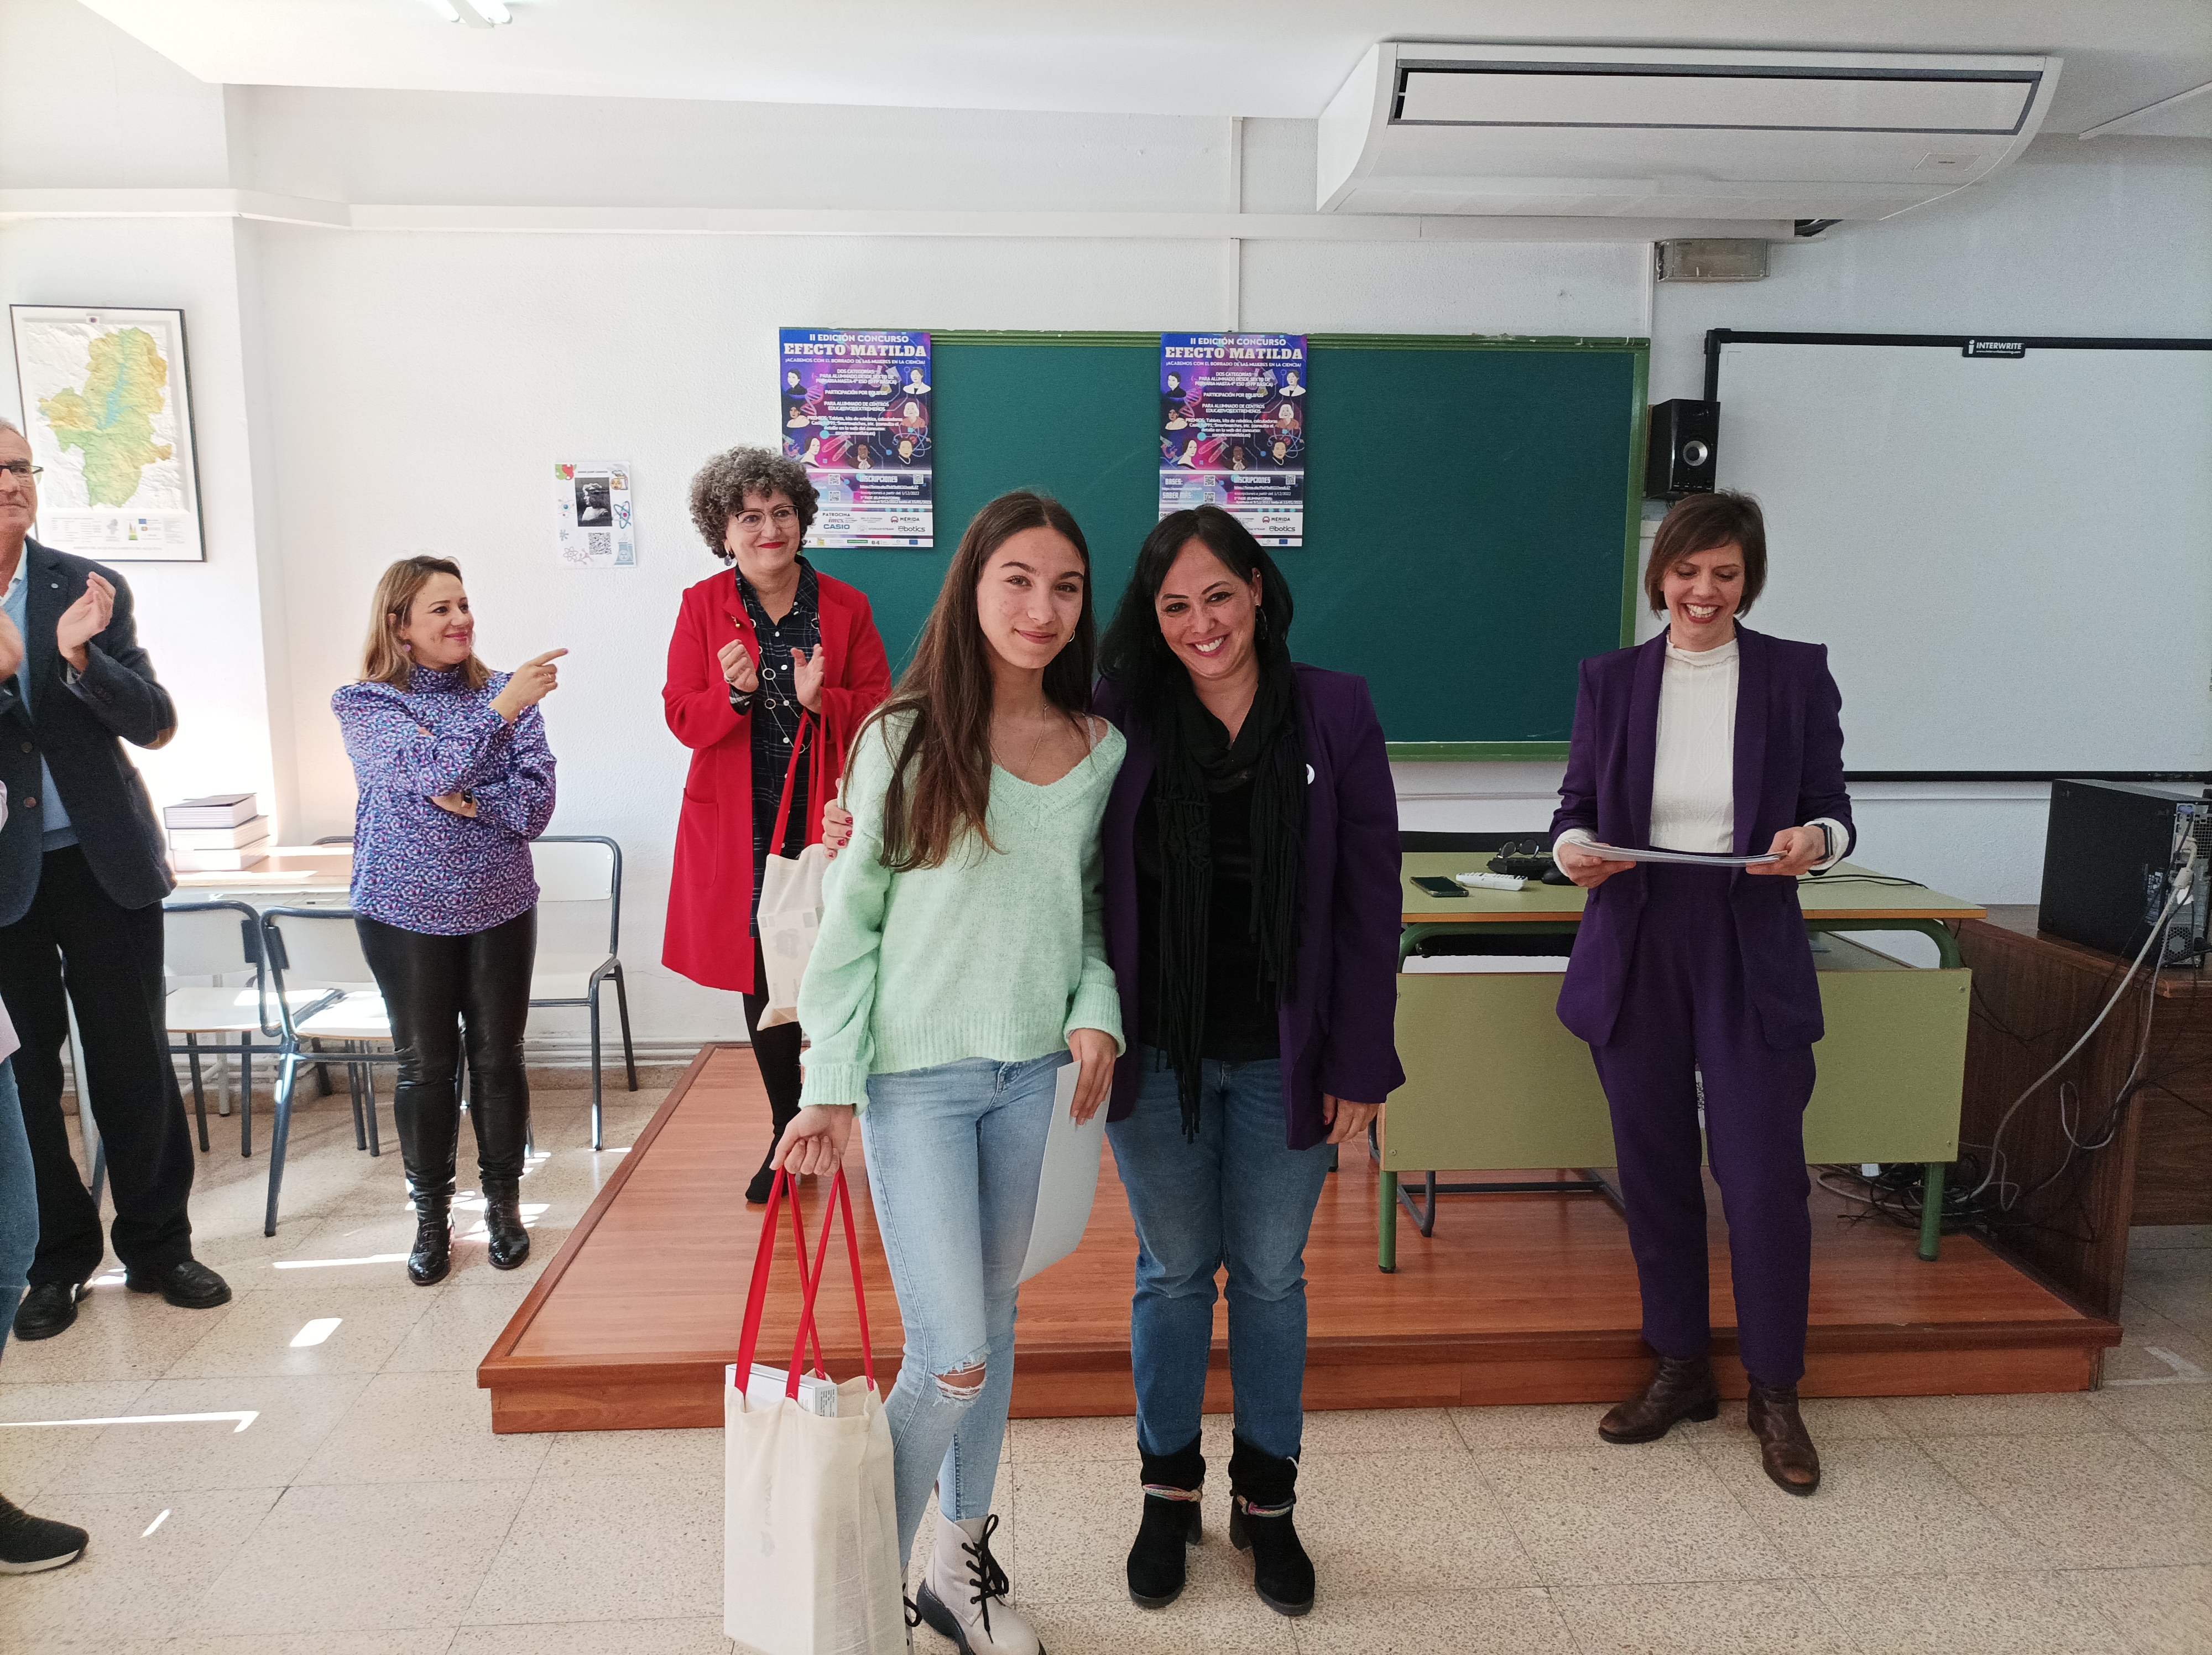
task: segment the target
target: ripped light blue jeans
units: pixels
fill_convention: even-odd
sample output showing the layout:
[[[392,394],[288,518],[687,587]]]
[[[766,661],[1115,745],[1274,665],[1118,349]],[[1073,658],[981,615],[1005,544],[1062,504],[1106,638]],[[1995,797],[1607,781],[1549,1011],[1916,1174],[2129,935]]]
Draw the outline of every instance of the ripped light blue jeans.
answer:
[[[1013,1366],[1017,1281],[1030,1240],[1058,1071],[1070,1058],[1065,1050],[1019,1062],[974,1059],[869,1078],[869,1104],[860,1119],[873,1204],[904,1327],[904,1361],[885,1407],[892,1438],[900,1557],[908,1555],[934,1483],[944,1514],[957,1520],[988,1515],[1008,1416]],[[941,1379],[981,1366],[985,1372],[980,1387],[948,1386]]]

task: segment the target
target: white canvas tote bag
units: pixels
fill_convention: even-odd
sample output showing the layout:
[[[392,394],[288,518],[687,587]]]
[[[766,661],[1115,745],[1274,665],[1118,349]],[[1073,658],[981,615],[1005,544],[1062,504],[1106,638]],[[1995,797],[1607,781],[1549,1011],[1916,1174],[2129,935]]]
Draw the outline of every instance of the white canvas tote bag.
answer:
[[[726,1391],[725,1632],[741,1650],[760,1655],[904,1655],[906,1639],[902,1573],[898,1555],[890,1433],[873,1372],[850,1197],[841,1170],[832,1181],[811,1275],[795,1200],[791,1221],[805,1296],[785,1387],[769,1407],[747,1399],[781,1202],[790,1196],[788,1174],[778,1171],[763,1221],[737,1360]],[[840,1207],[860,1320],[865,1375],[839,1385],[834,1417],[809,1413],[798,1400],[800,1362],[812,1327],[815,1294],[822,1282],[832,1219]]]
[[[809,715],[804,713],[785,781],[769,855],[765,860],[757,911],[759,940],[768,979],[764,988],[768,1003],[759,1020],[760,1027],[794,1022],[799,989],[818,930],[823,908],[822,886],[826,867],[825,848],[819,843],[807,844],[797,858],[782,856],[797,768],[805,751]]]

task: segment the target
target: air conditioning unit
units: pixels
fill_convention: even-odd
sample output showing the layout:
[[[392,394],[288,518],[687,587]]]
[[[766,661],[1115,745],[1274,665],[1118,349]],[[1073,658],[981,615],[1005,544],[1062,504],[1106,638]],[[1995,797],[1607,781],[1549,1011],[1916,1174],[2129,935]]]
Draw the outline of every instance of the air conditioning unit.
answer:
[[[2061,64],[2055,57],[1480,46],[1393,41],[1372,47],[1321,116],[1318,139],[1318,208],[1328,212],[1449,215],[1554,215],[1680,219],[1877,219],[1893,216],[1989,176],[2019,155],[2045,120]]]

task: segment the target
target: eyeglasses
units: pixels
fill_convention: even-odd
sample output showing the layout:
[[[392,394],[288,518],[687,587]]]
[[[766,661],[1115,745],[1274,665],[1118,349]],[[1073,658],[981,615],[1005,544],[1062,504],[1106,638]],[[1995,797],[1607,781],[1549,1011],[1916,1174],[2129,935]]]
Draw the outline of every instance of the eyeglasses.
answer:
[[[25,459],[0,463],[0,472],[10,473],[18,479],[27,481],[41,474],[43,469]]]

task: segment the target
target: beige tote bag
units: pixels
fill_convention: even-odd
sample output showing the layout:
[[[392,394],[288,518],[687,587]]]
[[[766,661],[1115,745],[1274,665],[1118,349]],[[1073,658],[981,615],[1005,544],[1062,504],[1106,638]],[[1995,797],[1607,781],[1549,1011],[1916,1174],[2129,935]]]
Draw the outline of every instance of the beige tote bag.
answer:
[[[765,861],[757,909],[759,942],[768,978],[763,989],[768,1002],[758,1022],[763,1028],[796,1021],[798,993],[818,931],[823,909],[822,887],[827,864],[825,848],[819,843],[807,844],[795,859],[780,855],[785,843],[796,771],[805,751],[810,715],[803,712],[784,785],[769,855]]]
[[[769,1407],[747,1401],[781,1202],[791,1196],[788,1173],[778,1171],[763,1220],[737,1361],[726,1391],[725,1632],[741,1650],[757,1655],[905,1655],[907,1634],[896,1526],[890,1427],[875,1379],[849,1195],[842,1170],[833,1177],[811,1277],[795,1199],[791,1217],[805,1298],[783,1393]],[[842,1208],[848,1259],[860,1313],[865,1374],[839,1385],[834,1417],[810,1413],[798,1400],[801,1361],[812,1327],[816,1293],[822,1282],[832,1219]]]

